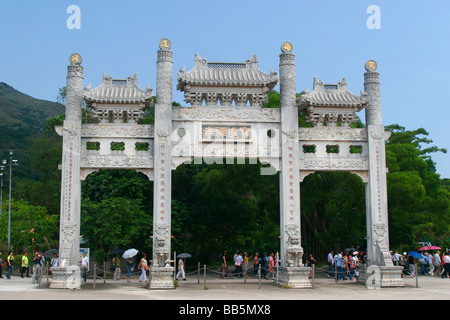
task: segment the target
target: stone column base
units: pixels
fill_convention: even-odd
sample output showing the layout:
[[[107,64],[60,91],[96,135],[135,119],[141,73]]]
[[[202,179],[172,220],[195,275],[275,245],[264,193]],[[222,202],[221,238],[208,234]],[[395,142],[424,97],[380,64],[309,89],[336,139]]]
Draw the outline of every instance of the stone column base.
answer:
[[[281,267],[277,269],[279,273],[278,277],[279,285],[288,287],[293,288],[312,288],[312,285],[309,279],[309,275],[311,271],[311,267]]]
[[[81,269],[77,266],[73,266],[71,267],[51,267],[50,269],[52,273],[53,277],[52,281],[49,288],[70,289],[81,289]]]
[[[365,282],[367,288],[372,289],[377,289],[385,287],[404,287],[405,285],[401,277],[403,268],[402,266],[382,266],[372,265],[367,268],[365,272],[361,271],[361,275],[358,280]]]
[[[401,277],[403,268],[402,266],[380,266],[381,280],[381,287],[404,287],[405,285]]]
[[[152,267],[151,270],[151,274],[150,289],[175,289],[173,275],[174,271],[174,267]]]

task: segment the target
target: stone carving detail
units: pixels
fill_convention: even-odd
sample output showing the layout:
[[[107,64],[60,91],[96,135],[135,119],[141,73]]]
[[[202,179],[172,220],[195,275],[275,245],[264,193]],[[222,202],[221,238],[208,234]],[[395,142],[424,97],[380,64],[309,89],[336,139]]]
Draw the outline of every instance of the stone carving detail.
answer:
[[[325,170],[368,170],[368,160],[352,159],[330,159],[326,158],[322,159],[318,158],[312,159],[300,158],[300,167],[304,169]]]
[[[299,225],[291,224],[285,226],[285,231],[288,237],[287,242],[287,247],[286,251],[288,256],[288,260],[287,263],[288,267],[299,267],[303,266],[302,260],[303,253],[303,249],[300,242],[300,229]]]
[[[227,108],[213,108],[191,107],[173,107],[173,120],[176,121],[202,120],[231,121],[246,121],[273,122],[280,122],[280,114],[279,109],[270,109],[266,108],[262,109],[234,108],[233,107]]]
[[[275,72],[272,69],[270,74],[266,74],[259,70],[256,55],[249,59],[244,63],[211,62],[209,63],[197,53],[195,57],[195,67],[187,73],[183,67],[177,77],[178,79],[178,84],[177,88],[185,93],[185,101],[193,106],[200,106],[205,102],[207,107],[214,107],[220,102],[222,107],[231,107],[234,101],[236,106],[240,106],[244,107],[249,103],[251,107],[258,107],[267,101],[267,93],[276,85],[278,78]]]
[[[380,85],[379,77],[379,73],[374,71],[370,72],[366,72],[364,75],[364,89],[369,99],[369,102],[366,108],[366,120],[367,124],[382,124],[381,108]]]
[[[153,159],[146,157],[112,156],[85,156],[81,158],[81,167],[88,168],[149,168],[153,167]]]
[[[82,104],[83,76],[83,67],[79,65],[68,65],[67,83],[66,88],[67,88],[66,97],[66,120],[71,121],[78,121],[81,119],[82,107],[81,109]]]
[[[169,233],[169,225],[165,224],[157,224],[155,227],[155,233],[153,241],[153,267],[170,267],[170,254],[168,249]]]
[[[99,124],[83,124],[81,133],[83,137],[130,137],[149,138],[153,138],[154,134],[154,125],[128,125],[124,124],[119,126],[107,124],[103,125]]]
[[[321,128],[299,128],[299,140],[328,140],[351,141],[367,141],[367,129],[351,128],[331,128],[323,127]]]
[[[168,50],[159,50],[157,60],[157,82],[156,101],[156,105],[160,111],[165,111],[168,106],[171,106],[172,102],[172,75],[173,55],[172,51]]]
[[[64,223],[61,227],[62,239],[62,243],[59,256],[60,260],[60,267],[69,267],[70,265],[71,256],[73,244],[73,242],[76,236],[77,225],[73,223]]]
[[[311,175],[309,174],[313,174],[316,172],[312,170],[300,170],[299,179],[300,182],[302,182],[306,176]]]
[[[369,175],[368,171],[350,171],[350,173],[354,174],[360,177],[363,183],[368,183],[369,181]]]
[[[80,180],[84,181],[85,179],[86,181],[87,176],[92,173],[95,172],[96,172],[100,169],[96,168],[95,169],[89,168],[81,168],[80,171]]]
[[[146,175],[150,181],[154,181],[154,169],[146,169],[138,168],[140,169],[135,169],[136,172],[138,172],[142,173]]]
[[[373,224],[373,230],[375,245],[379,248],[382,260],[385,266],[393,266],[392,260],[390,254],[388,246],[386,242],[387,226],[383,223],[379,223],[377,224]]]
[[[287,138],[287,143],[294,142],[297,140],[298,140],[298,135],[297,131],[294,130],[290,131],[285,131],[283,130],[282,132],[283,136]]]

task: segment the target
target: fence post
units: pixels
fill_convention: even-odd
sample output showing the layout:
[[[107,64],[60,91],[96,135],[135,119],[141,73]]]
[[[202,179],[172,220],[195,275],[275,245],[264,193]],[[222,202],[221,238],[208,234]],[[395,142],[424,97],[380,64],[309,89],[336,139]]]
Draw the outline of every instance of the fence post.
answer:
[[[106,264],[106,260],[103,264],[104,268],[104,285],[106,282],[107,273]]]
[[[96,263],[94,263],[94,267],[93,278],[93,289],[97,288],[96,287],[96,276],[97,278],[96,273]]]
[[[50,263],[46,262],[47,266],[47,286],[49,283],[49,275],[50,269],[49,268],[49,264]]]
[[[315,274],[315,264],[312,264],[312,288],[314,288]]]
[[[417,264],[415,264],[415,269],[416,283],[416,288],[418,288],[418,271]]]
[[[206,290],[206,265],[204,265],[204,290]]]
[[[198,284],[200,284],[200,262],[198,262]]]
[[[336,277],[338,277],[337,272],[337,263],[335,263],[335,269],[334,267],[335,271],[335,282],[337,283],[338,282],[338,278]]]
[[[259,282],[259,289],[261,289],[261,264],[260,263],[258,268],[259,268],[258,272]]]
[[[177,265],[178,267],[176,260],[176,251],[174,251],[174,268],[173,281],[177,280],[176,279],[177,269]],[[186,267],[185,268],[186,270]]]

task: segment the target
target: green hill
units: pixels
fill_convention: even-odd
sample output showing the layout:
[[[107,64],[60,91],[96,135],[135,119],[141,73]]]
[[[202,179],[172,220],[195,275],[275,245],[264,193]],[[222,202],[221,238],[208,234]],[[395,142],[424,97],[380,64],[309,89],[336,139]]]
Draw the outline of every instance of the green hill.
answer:
[[[0,82],[0,160],[9,157],[7,152],[10,148],[14,150],[14,158],[19,161],[19,166],[14,169],[13,176],[19,176],[25,178],[30,178],[30,149],[33,140],[41,135],[48,119],[54,116],[64,113],[64,106],[60,103],[37,99],[18,91],[5,83]]]

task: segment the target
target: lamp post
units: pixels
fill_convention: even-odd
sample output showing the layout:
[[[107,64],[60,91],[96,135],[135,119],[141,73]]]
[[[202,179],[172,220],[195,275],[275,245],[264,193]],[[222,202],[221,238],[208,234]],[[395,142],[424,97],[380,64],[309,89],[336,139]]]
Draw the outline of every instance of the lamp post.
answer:
[[[12,166],[14,165],[18,165],[18,161],[17,160],[13,160],[13,150],[9,150],[9,164],[10,168],[9,181],[9,202],[8,221],[8,251],[10,250],[11,246],[10,237],[11,239],[11,199],[12,179]],[[2,164],[4,165],[8,164],[8,160],[3,159]]]
[[[0,166],[0,171],[1,169],[0,176],[0,208],[0,216],[2,215],[3,199],[3,173],[5,166]]]

